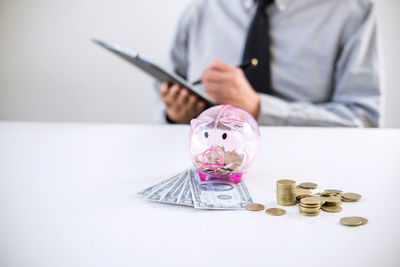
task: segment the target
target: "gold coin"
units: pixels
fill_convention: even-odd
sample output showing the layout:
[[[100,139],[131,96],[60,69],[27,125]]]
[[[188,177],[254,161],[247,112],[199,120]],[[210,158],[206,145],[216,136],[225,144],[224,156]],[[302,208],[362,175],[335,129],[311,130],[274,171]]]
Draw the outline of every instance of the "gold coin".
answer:
[[[313,196],[312,192],[308,189],[304,189],[300,188],[301,189],[296,189],[295,192],[296,198],[298,198],[309,197]]]
[[[264,210],[265,206],[264,208],[264,205],[257,203],[248,203],[245,205],[245,209],[249,210],[250,211],[259,211]]]
[[[354,201],[358,201],[362,196],[360,194],[356,193],[346,193],[342,194],[342,199],[345,201],[349,202]]]
[[[325,200],[325,205],[341,205],[341,201],[338,197],[332,196],[328,197],[326,197]]]
[[[364,225],[368,223],[368,219],[363,217],[360,217],[363,221],[362,225]]]
[[[277,208],[270,208],[266,210],[266,213],[273,216],[279,216],[287,214],[285,213],[287,212],[283,209]]]
[[[306,216],[317,216],[319,213],[320,212],[316,213],[308,213],[300,211],[300,214]]]
[[[321,206],[325,204],[326,202],[326,198],[324,197],[319,197],[321,204]]]
[[[296,181],[288,179],[280,179],[282,180],[277,180],[277,182],[276,182],[278,186],[294,186],[295,188],[296,182]]]
[[[314,194],[317,195],[325,197],[334,196],[336,195],[333,193],[322,192],[318,192]]]
[[[323,192],[328,193],[339,194],[343,192],[342,190],[332,189],[328,189]]]
[[[278,204],[284,206],[294,206],[296,203],[296,201],[290,202],[277,201]]]
[[[305,209],[301,208],[300,211],[300,212],[309,213],[319,213],[320,211],[319,207],[318,209]]]
[[[310,210],[308,211],[315,210],[319,210],[321,208],[318,204],[318,206],[311,206],[313,207],[309,206],[300,206],[298,207],[302,210]]]
[[[318,185],[316,183],[308,182],[304,182],[298,185],[301,186],[299,187],[306,189],[313,189],[317,188]]]
[[[334,213],[342,211],[342,207],[338,206],[323,206],[320,208],[324,211]]]
[[[315,197],[305,197],[300,200],[300,203],[307,205],[320,205],[320,201],[319,198]]]
[[[343,225],[352,226],[358,226],[363,224],[365,218],[354,216],[352,217],[344,217],[340,219],[340,221]]]

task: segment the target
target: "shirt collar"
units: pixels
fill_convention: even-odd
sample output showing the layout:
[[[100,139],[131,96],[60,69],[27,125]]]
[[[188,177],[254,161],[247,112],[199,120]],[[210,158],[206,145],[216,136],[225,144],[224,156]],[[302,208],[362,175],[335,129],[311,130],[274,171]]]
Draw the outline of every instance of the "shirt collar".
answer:
[[[290,0],[275,0],[275,3],[273,3],[277,6],[278,10],[282,12],[285,11],[286,7],[287,7],[288,3]],[[254,5],[255,4],[255,0],[242,0],[244,6],[246,10],[250,10]]]

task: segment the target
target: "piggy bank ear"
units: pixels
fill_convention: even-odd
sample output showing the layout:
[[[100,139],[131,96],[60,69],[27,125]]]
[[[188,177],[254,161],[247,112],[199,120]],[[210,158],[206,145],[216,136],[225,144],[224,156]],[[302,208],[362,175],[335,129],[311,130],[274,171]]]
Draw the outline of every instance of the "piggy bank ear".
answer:
[[[235,131],[242,133],[243,133],[243,130],[244,122],[245,121],[241,120],[231,117],[220,118],[220,123],[221,123],[225,126],[230,128]]]
[[[206,125],[210,123],[214,120],[212,117],[208,116],[203,116],[191,120],[190,123],[192,128],[195,129],[200,126],[202,125]]]

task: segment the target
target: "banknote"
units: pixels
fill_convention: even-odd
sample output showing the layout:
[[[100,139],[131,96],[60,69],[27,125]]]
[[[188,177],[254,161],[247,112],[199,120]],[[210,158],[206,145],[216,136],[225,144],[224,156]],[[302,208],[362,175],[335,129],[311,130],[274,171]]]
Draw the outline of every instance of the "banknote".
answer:
[[[159,189],[164,185],[168,183],[172,182],[178,179],[181,175],[181,173],[177,174],[172,177],[167,179],[160,182],[155,185],[149,187],[137,193],[139,194],[147,196],[151,194]]]
[[[179,179],[182,175],[184,173],[181,173],[177,175],[177,179],[174,179],[169,182],[164,184],[156,190],[147,196],[146,199],[154,201],[160,201],[164,196]]]
[[[186,179],[177,203],[181,205],[192,206],[193,208],[194,204],[192,199],[192,195],[190,186],[189,175],[189,171],[188,174],[186,177]]]
[[[161,202],[174,204],[178,204],[179,197],[181,196],[183,191],[182,190],[184,186],[187,179],[188,173],[186,170],[185,172],[183,172],[179,179],[177,179],[174,183],[159,201]]]
[[[247,189],[242,181],[236,184],[230,182],[226,180],[219,180],[201,181],[196,170],[190,168],[189,174],[189,178],[191,189],[194,206],[195,208],[204,209],[243,209],[246,203],[251,203],[253,202],[249,193]]]

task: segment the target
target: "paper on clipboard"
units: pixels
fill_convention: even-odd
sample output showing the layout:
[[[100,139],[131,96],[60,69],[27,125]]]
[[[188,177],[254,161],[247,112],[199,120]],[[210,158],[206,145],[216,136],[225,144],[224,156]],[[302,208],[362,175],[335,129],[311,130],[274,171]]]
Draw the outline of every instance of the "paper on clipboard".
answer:
[[[162,82],[176,83],[188,89],[191,93],[195,95],[205,102],[207,107],[210,107],[215,105],[203,92],[181,77],[173,73],[168,72],[159,66],[145,59],[141,58],[137,52],[133,50],[123,47],[118,44],[104,41],[99,39],[93,39],[93,43],[94,42],[105,48],[133,64],[137,67],[150,75],[159,81]]]

